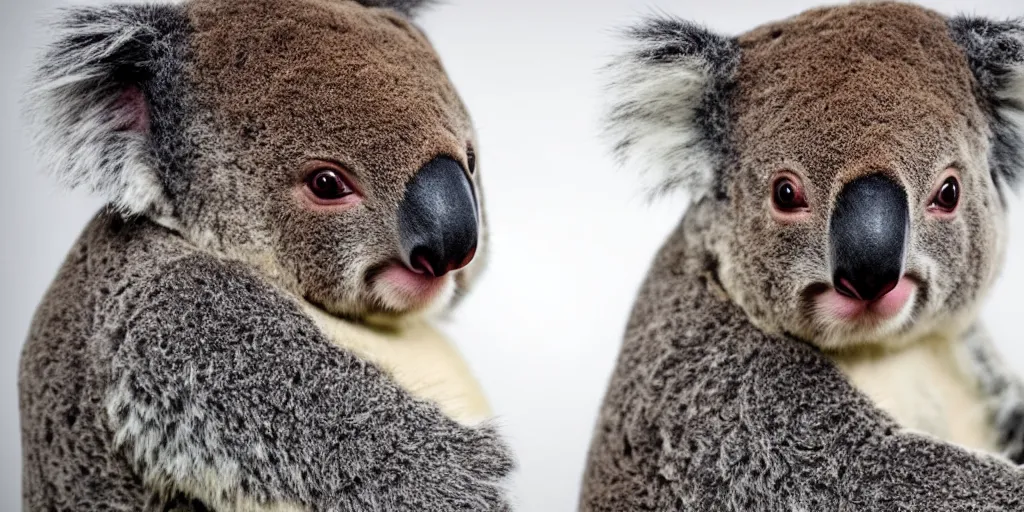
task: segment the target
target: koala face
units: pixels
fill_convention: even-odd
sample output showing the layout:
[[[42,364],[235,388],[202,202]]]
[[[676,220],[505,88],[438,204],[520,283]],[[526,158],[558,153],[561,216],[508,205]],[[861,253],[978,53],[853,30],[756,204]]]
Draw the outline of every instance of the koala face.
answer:
[[[122,120],[109,127],[110,140],[137,139],[135,162],[119,170],[112,186],[91,177],[85,169],[77,180],[107,193],[127,214],[146,214],[205,250],[254,264],[285,289],[333,313],[350,317],[383,319],[443,308],[467,288],[483,257],[484,223],[472,123],[430,44],[405,15],[417,2],[362,2],[335,0],[194,0],[183,5],[154,9],[124,7],[73,14],[65,29],[70,32],[105,31],[102,50],[116,59],[94,63],[116,83],[99,94],[105,114]],[[51,53],[52,62],[76,49],[81,54],[80,45],[64,44]],[[56,82],[55,71],[43,74],[40,83]],[[126,44],[123,33],[139,42]],[[54,110],[52,97],[43,101]]]
[[[813,11],[794,19],[758,29],[738,39],[743,57],[737,71],[734,136],[735,167],[725,183],[730,224],[714,247],[722,263],[720,277],[729,294],[764,328],[793,334],[831,348],[858,341],[879,341],[971,319],[1002,258],[1005,210],[988,164],[989,140],[983,111],[973,93],[973,79],[962,50],[952,40],[944,18],[909,6],[889,5]]]
[[[683,180],[698,192],[697,211],[714,219],[698,236],[715,261],[717,278],[728,295],[765,331],[794,335],[828,349],[873,342],[896,343],[932,332],[957,332],[969,327],[1002,262],[1005,243],[1005,189],[1019,173],[1020,130],[1011,120],[1024,104],[1006,94],[1020,94],[1018,70],[1001,65],[1024,60],[1024,32],[1018,27],[961,19],[951,20],[912,5],[881,3],[817,9],[785,21],[764,26],[735,39],[719,38],[684,22],[659,20],[637,33],[645,45],[630,57],[633,66],[643,56],[654,66],[684,68],[688,103],[684,108],[677,91],[674,129],[686,136],[661,149],[642,135],[656,132],[641,107],[649,96],[620,101],[612,112],[618,154],[629,160],[634,147],[648,144],[647,153],[710,162],[708,170],[670,169],[670,178]],[[999,78],[985,91],[983,70],[972,69],[973,51],[986,54],[990,68],[1000,70]]]
[[[198,103],[209,111],[208,121],[196,128],[216,144],[198,151],[197,167],[211,171],[191,180],[196,193],[186,216],[200,239],[205,231],[230,241],[229,252],[264,255],[302,296],[330,310],[346,314],[403,313],[450,299],[457,285],[448,274],[460,275],[478,249],[479,210],[472,126],[434,51],[423,35],[401,15],[389,9],[371,9],[352,2],[294,0],[285,2],[253,1],[207,1],[190,4],[188,13],[194,27],[194,62],[190,73]],[[223,225],[224,207],[202,210],[212,201],[231,210],[232,223]]]

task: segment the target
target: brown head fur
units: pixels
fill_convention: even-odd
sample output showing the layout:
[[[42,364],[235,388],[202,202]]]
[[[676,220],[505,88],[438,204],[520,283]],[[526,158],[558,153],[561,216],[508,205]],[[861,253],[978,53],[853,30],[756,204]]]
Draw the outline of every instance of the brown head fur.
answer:
[[[196,226],[210,226],[229,209],[247,221],[223,228],[238,231],[230,244],[248,254],[266,254],[300,295],[335,312],[353,315],[400,312],[366,285],[367,276],[378,266],[398,257],[397,210],[407,183],[418,169],[437,156],[446,155],[468,167],[468,150],[473,144],[472,124],[429,41],[408,19],[392,10],[330,0],[196,0],[187,9],[196,33],[193,39],[195,59],[190,71],[200,103],[207,106],[216,144],[229,150],[205,152],[213,157],[202,166],[218,170],[192,183],[210,189],[199,194],[186,214],[195,216]],[[301,207],[294,190],[303,185],[303,162],[314,159],[333,161],[345,167],[365,197],[361,207],[338,214],[324,214]],[[217,194],[228,194],[207,211],[201,210]]]

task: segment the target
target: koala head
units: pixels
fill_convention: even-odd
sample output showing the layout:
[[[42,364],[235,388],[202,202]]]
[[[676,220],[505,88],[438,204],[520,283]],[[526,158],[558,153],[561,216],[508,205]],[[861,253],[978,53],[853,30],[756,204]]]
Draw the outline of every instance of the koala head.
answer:
[[[42,57],[27,105],[43,157],[63,182],[102,193],[123,216],[150,218],[193,245],[222,257],[250,262],[283,288],[332,313],[360,319],[384,319],[443,308],[468,288],[483,258],[484,226],[472,123],[430,43],[410,19],[423,0],[192,0],[180,5],[127,5],[75,8],[62,14],[57,40]]]
[[[762,330],[792,335],[831,350],[866,343],[896,343],[933,332],[965,329],[974,320],[981,299],[993,281],[1004,257],[1007,192],[1024,177],[1024,24],[963,17],[951,19],[916,6],[883,2],[816,9],[733,38],[717,35],[685,21],[669,18],[650,19],[629,31],[635,46],[613,64],[607,130],[617,157],[654,179],[656,192],[682,185],[695,200],[688,218],[704,218],[688,235],[704,248],[722,288]]]

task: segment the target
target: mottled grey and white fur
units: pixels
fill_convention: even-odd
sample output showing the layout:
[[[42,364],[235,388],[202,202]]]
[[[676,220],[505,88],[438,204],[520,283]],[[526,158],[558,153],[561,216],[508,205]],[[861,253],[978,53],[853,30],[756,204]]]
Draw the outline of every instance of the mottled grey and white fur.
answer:
[[[464,425],[444,414],[435,403],[414,397],[379,367],[334,344],[304,311],[310,309],[358,324],[369,319],[386,329],[426,307],[389,294],[375,278],[382,265],[397,258],[398,208],[408,183],[422,166],[441,155],[465,169],[479,198],[471,122],[429,42],[407,16],[425,2],[322,0],[195,0],[180,4],[71,8],[60,15],[57,38],[41,59],[27,105],[46,165],[62,182],[96,191],[111,203],[87,225],[39,308],[21,359],[20,385],[24,470],[24,510],[408,511],[509,510],[504,481],[514,465],[493,424]],[[343,167],[361,194],[358,207],[320,207],[304,195],[308,162],[316,160]],[[458,271],[440,309],[468,287],[484,253],[482,245],[471,265]]]
[[[981,301],[1000,271],[1006,242],[1006,200],[1024,172],[1024,22],[944,16],[912,5],[884,1],[817,9],[731,38],[667,16],[645,21],[627,34],[636,45],[612,65],[608,133],[617,158],[658,180],[654,191],[683,186],[694,202],[658,254],[637,299],[591,445],[580,502],[580,511],[983,510],[1024,510],[1024,472],[1013,464],[1024,462],[1024,386],[1003,363],[977,319]],[[838,194],[852,181],[877,174],[902,191],[909,211],[904,271],[918,286],[900,316],[873,323],[839,322],[817,306],[816,298],[832,288],[829,227]],[[872,391],[871,380],[856,379],[859,370],[909,379],[924,367],[946,368],[918,381],[920,397],[936,395],[940,419],[914,423],[914,415],[900,416],[877,396],[908,391],[895,384]],[[965,447],[947,426],[973,413],[940,405],[948,388],[975,398],[982,410],[979,430],[992,440],[987,448]],[[774,211],[772,192],[779,172],[802,184],[806,204],[796,216]],[[961,196],[955,214],[938,214],[932,203],[938,179],[959,175]],[[915,352],[931,365],[892,364]],[[911,399],[911,409],[931,404]]]

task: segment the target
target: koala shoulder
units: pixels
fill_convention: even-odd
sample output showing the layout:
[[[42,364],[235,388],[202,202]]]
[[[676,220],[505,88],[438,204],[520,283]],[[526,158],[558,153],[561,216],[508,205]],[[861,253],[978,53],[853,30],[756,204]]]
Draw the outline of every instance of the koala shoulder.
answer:
[[[103,337],[123,328],[129,313],[149,306],[162,295],[161,288],[185,274],[204,280],[208,289],[214,289],[231,279],[245,279],[266,287],[268,297],[272,292],[257,275],[217,260],[214,256],[198,251],[172,232],[145,219],[125,219],[119,213],[101,212],[89,223],[67,257],[36,313],[25,352],[27,358],[40,351],[57,355],[71,353],[85,341]]]

